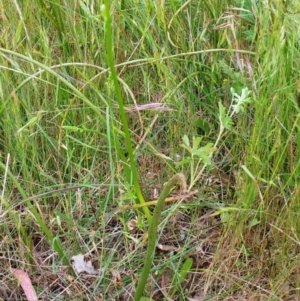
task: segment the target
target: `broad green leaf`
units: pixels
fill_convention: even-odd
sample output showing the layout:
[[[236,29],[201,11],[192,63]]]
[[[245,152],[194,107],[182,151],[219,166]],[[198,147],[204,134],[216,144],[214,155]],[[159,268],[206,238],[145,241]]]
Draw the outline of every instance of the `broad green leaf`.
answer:
[[[185,146],[190,147],[190,144],[188,136],[185,134],[182,139]]]
[[[184,144],[180,144],[181,147],[185,149],[190,153],[192,153],[193,149],[192,151],[192,148]]]
[[[183,264],[179,273],[179,280],[181,284],[186,278],[188,273],[189,273],[193,263],[193,259],[192,258],[188,258]]]
[[[249,222],[248,227],[249,228],[253,228],[251,227],[255,226],[261,222],[256,218],[254,218]]]
[[[203,137],[198,137],[194,138],[193,136],[193,149],[197,149],[199,145],[202,140]]]
[[[219,104],[219,118],[222,126],[226,129],[230,130],[232,128],[233,124],[232,118],[226,114],[225,108],[220,101]]]
[[[214,145],[212,143],[208,143],[207,145],[198,149],[193,151],[192,153],[193,155],[198,157],[202,159],[206,164],[211,164],[211,155],[216,149],[215,147],[211,147]]]
[[[176,163],[175,167],[177,168],[183,165],[189,164],[191,162],[191,158],[189,157],[187,158],[186,158]]]
[[[224,224],[228,223],[230,218],[230,214],[228,212],[224,212],[220,214],[221,222]]]
[[[136,195],[131,191],[127,191],[127,192],[121,195],[119,199],[120,201],[131,200],[136,198]]]

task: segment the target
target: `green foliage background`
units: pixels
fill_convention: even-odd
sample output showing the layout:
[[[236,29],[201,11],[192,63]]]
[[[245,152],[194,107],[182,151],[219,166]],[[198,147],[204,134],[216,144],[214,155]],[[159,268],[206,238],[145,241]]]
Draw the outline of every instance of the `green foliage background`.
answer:
[[[297,291],[299,280],[295,278],[299,264],[298,250],[299,242],[300,160],[299,109],[297,85],[300,76],[299,49],[300,24],[298,1],[222,1],[218,0],[200,1],[110,1],[112,33],[107,33],[100,1],[3,0],[0,5],[0,180],[2,184],[0,224],[3,256],[19,261],[33,263],[32,245],[35,235],[44,238],[60,255],[53,264],[58,267],[62,259],[66,265],[73,252],[83,248],[79,235],[88,249],[106,236],[104,221],[105,214],[112,214],[118,205],[122,204],[119,198],[121,190],[135,202],[140,200],[138,189],[148,198],[144,186],[149,185],[149,170],[158,173],[161,185],[176,172],[183,172],[191,181],[190,166],[176,164],[175,156],[185,159],[187,154],[181,146],[183,137],[201,136],[203,145],[217,141],[219,130],[219,101],[228,109],[231,103],[231,87],[240,95],[244,87],[252,92],[253,103],[233,119],[234,125],[224,136],[213,157],[214,165],[208,168],[195,188],[201,189],[207,179],[218,170],[235,179],[234,195],[225,204],[229,209],[216,212],[221,216],[222,232],[211,269],[218,277],[226,271],[215,268],[229,253],[228,271],[235,274],[239,259],[236,254],[250,249],[257,272],[246,275],[244,279],[267,279],[269,295],[283,298],[281,288],[286,282]],[[129,128],[133,151],[127,148],[128,140],[124,133],[124,123],[120,117],[120,108],[110,71],[105,39],[111,34],[115,65]],[[146,211],[137,213],[140,228],[145,229],[150,214]],[[134,110],[138,106],[157,102],[158,110]],[[134,178],[129,158],[134,159],[138,174]],[[124,226],[133,213],[127,212],[122,217]],[[84,195],[78,195],[78,186],[86,189]],[[159,108],[160,104],[172,110],[163,112]],[[136,265],[128,254],[128,266]],[[239,290],[229,288],[229,294]],[[126,285],[135,285],[132,279]]]

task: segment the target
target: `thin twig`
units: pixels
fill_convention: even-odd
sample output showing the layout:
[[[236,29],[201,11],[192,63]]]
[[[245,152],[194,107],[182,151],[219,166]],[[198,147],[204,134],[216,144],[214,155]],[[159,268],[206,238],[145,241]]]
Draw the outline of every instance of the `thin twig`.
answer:
[[[151,200],[153,201],[149,201],[143,204],[125,205],[120,206],[119,209],[124,210],[133,209],[137,209],[141,208],[145,206],[152,206],[157,204],[158,200]],[[186,199],[193,195],[197,194],[198,192],[198,190],[193,190],[195,191],[188,192],[188,193],[176,196],[167,198],[165,199],[165,203],[168,203],[176,201],[182,199]]]

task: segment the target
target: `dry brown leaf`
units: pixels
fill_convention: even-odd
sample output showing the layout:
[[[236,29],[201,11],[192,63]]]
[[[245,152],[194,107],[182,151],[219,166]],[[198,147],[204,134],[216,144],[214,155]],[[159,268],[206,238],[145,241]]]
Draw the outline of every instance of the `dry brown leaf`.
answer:
[[[112,276],[112,280],[115,286],[119,287],[123,285],[121,281],[121,279],[120,272],[117,270],[112,270],[111,272]]]
[[[15,269],[11,269],[11,271],[16,278],[20,284],[23,290],[28,301],[37,301],[38,299],[37,295],[29,277],[27,273],[21,270]]]
[[[138,223],[136,218],[131,220],[128,222],[127,221],[127,226],[129,231],[133,231],[137,226],[137,222]]]
[[[174,109],[166,107],[161,103],[156,103],[158,102],[154,103],[153,103],[141,105],[137,105],[130,107],[128,107],[124,108],[128,111],[138,111],[147,110],[164,111],[173,111]]]
[[[71,263],[75,272],[78,274],[84,272],[90,275],[99,275],[101,271],[101,270],[99,267],[99,262],[96,260],[92,260],[87,256],[82,255],[84,254],[80,254],[73,256],[71,259]]]
[[[168,245],[167,245],[157,244],[157,248],[163,251],[178,251],[181,249],[174,246]]]

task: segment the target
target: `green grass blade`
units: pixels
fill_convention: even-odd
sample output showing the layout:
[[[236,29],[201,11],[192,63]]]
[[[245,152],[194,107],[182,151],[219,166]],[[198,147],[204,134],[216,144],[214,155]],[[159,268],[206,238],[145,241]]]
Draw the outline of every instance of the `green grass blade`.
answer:
[[[138,199],[141,204],[145,203],[144,197],[140,187],[138,174],[134,157],[133,149],[130,135],[129,130],[128,123],[124,107],[123,100],[119,83],[117,77],[116,69],[115,67],[113,50],[112,35],[110,11],[110,4],[108,0],[105,0],[105,7],[103,13],[105,19],[106,29],[106,46],[107,50],[108,62],[110,69],[111,73],[111,77],[113,81],[115,89],[115,93],[119,104],[119,109],[124,132],[127,149],[130,161],[130,165],[131,169],[133,182]],[[149,209],[145,206],[143,209],[146,216],[149,222],[151,221],[151,215]]]

